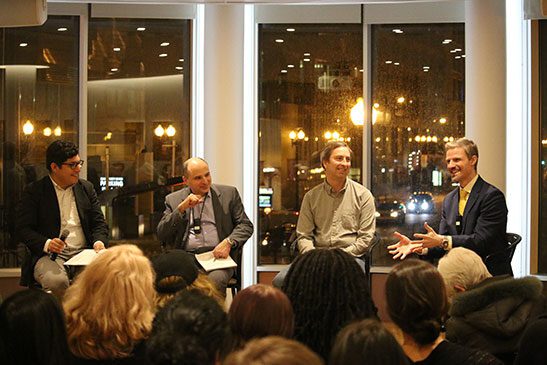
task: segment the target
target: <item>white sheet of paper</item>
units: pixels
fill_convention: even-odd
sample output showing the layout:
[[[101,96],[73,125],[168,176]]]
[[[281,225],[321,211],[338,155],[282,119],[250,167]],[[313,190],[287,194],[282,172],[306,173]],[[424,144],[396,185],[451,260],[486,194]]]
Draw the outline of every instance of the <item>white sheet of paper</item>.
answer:
[[[64,265],[71,266],[86,266],[90,264],[98,255],[98,253],[96,253],[94,249],[84,249],[84,250],[70,259],[64,263]]]
[[[212,251],[211,251],[195,255],[197,260],[204,269],[204,270],[208,272],[213,270],[229,268],[237,267],[237,263],[229,256],[223,259],[215,259],[213,255]]]

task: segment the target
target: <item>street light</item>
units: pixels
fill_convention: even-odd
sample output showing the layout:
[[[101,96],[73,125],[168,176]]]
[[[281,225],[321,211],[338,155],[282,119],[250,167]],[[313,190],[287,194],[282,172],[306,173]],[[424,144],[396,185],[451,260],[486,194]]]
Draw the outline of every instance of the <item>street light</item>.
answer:
[[[364,101],[362,97],[358,98],[356,104],[351,108],[350,113],[350,118],[353,124],[357,126],[361,126],[364,125],[365,114]]]

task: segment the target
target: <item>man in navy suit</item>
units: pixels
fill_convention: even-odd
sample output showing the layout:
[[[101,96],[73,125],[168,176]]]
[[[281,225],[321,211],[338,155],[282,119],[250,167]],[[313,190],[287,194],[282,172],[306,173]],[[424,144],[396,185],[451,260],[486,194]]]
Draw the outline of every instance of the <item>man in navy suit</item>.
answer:
[[[16,217],[16,231],[20,240],[29,248],[32,257],[22,270],[21,284],[29,285],[32,277],[46,290],[52,291],[60,299],[69,285],[69,281],[64,262],[86,248],[93,248],[97,251],[104,249],[108,241],[108,229],[95,192],[91,183],[78,177],[84,161],[80,159],[77,146],[72,142],[57,140],[49,145],[46,152],[46,166],[50,174],[31,184],[26,188],[18,205]],[[68,235],[61,240],[63,230],[68,231]]]
[[[183,177],[187,187],[166,196],[165,201],[166,208],[157,228],[157,236],[162,244],[170,247],[183,249],[191,253],[198,253],[211,250],[215,258],[225,258],[229,255],[233,256],[244,244],[253,233],[253,226],[246,214],[239,194],[236,188],[231,186],[212,184],[212,179],[207,162],[200,158],[191,158],[183,163]],[[233,274],[234,270],[230,268],[210,271],[207,276],[215,283],[221,294],[225,295],[227,284]]]
[[[411,252],[416,252],[430,256],[437,257],[454,247],[464,247],[474,251],[484,260],[488,255],[503,250],[507,245],[506,236],[507,215],[508,211],[503,193],[497,188],[483,180],[477,173],[478,156],[478,149],[474,142],[464,137],[456,141],[447,143],[445,147],[447,168],[451,175],[452,181],[458,183],[459,187],[450,192],[444,199],[442,207],[442,215],[438,233],[426,223],[424,225],[427,232],[423,234],[413,234],[418,240],[412,241],[407,237],[396,232],[395,236],[399,238],[399,242],[388,247],[395,258],[403,258]],[[486,263],[490,273],[494,275],[512,274],[510,259],[506,257],[496,262]]]

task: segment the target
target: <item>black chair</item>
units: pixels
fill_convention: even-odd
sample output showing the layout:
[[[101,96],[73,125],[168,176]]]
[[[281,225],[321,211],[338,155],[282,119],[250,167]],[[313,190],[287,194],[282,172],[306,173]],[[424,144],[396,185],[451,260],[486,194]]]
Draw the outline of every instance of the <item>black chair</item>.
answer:
[[[506,233],[506,237],[507,245],[504,249],[493,253],[487,256],[484,260],[485,264],[490,270],[492,275],[496,276],[497,275],[506,274],[506,272],[496,272],[496,270],[492,270],[493,267],[498,267],[504,263],[508,263],[509,267],[510,274],[513,275],[511,264],[512,259],[517,245],[521,242],[522,238],[520,235],[513,233]]]
[[[231,290],[232,298],[233,299],[237,293],[237,292],[241,290],[241,267],[242,247],[238,247],[230,253],[233,260],[237,263],[237,267],[235,268],[234,273],[232,277],[228,282],[227,287]]]

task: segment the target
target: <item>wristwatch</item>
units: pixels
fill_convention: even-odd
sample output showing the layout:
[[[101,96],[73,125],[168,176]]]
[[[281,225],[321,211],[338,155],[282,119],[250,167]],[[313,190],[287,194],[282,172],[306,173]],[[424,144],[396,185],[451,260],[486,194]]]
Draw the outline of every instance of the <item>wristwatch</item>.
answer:
[[[449,242],[446,236],[441,236],[443,237],[440,247],[441,247],[446,251],[448,250],[449,246]]]

